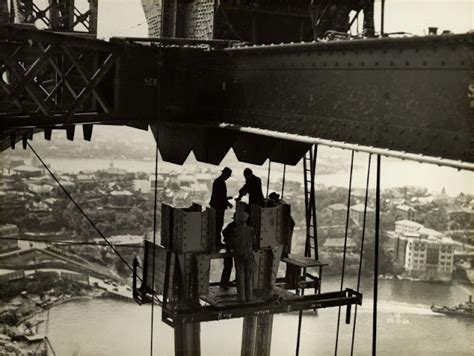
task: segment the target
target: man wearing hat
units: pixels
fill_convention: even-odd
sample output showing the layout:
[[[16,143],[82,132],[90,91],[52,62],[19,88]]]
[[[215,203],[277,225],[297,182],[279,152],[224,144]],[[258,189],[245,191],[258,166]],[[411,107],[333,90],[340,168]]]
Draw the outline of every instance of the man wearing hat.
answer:
[[[233,207],[231,203],[230,204],[228,200],[232,198],[227,196],[226,180],[231,176],[232,172],[231,168],[225,167],[222,171],[221,175],[214,180],[212,188],[212,193],[209,205],[214,208],[216,213],[215,228],[215,236],[216,248],[217,250],[224,247],[223,243],[221,241],[221,232],[223,227],[225,210]]]
[[[262,207],[264,206],[264,199],[262,191],[262,186],[261,179],[253,174],[252,170],[249,168],[245,168],[243,173],[245,178],[246,182],[243,187],[239,190],[239,194],[236,200],[239,201],[244,195],[249,194],[249,205],[252,204],[258,205]]]
[[[229,224],[223,231],[225,241],[227,250],[233,253],[236,271],[236,281],[238,302],[249,302],[253,300],[253,275],[255,268],[255,264],[253,256],[253,248],[256,243],[256,236],[253,228],[247,225],[248,214],[242,211],[234,213],[234,221]],[[221,280],[221,287],[228,286],[228,281],[232,267],[232,261],[230,265],[224,261],[224,268]]]

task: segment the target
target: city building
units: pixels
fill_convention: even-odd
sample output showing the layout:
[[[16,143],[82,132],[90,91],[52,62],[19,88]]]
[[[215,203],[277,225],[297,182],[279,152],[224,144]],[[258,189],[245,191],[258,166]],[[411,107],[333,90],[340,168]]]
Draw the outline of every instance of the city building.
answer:
[[[454,257],[455,243],[451,238],[445,236],[441,233],[432,229],[426,228],[422,225],[408,220],[405,220],[396,222],[396,230],[394,240],[394,257],[396,262],[404,268],[406,277],[414,278],[433,281],[450,281],[452,278]]]
[[[51,192],[54,188],[54,187],[48,184],[35,184],[32,183],[28,184],[28,186],[29,191],[30,191],[37,194],[46,194]]]
[[[347,206],[343,204],[339,203],[334,204],[330,205],[327,208],[330,213],[331,217],[331,220],[333,224],[337,224],[337,223],[341,224],[345,223],[347,211]]]
[[[82,187],[94,187],[96,184],[96,179],[94,175],[95,174],[78,174],[76,177],[76,184]]]
[[[344,251],[344,238],[329,238],[324,241],[323,247],[326,252],[337,253],[343,253]],[[346,248],[346,253],[351,253],[355,252],[356,244],[351,237],[347,239]]]
[[[12,168],[12,171],[19,175],[20,177],[25,178],[35,177],[39,177],[43,175],[43,169],[42,169],[27,165],[23,165]]]
[[[397,218],[408,220],[414,220],[416,216],[416,210],[412,207],[406,204],[400,204],[402,205],[398,205],[395,207]]]
[[[400,220],[395,222],[395,232],[400,234],[409,233],[415,233],[423,227],[423,225],[416,222],[410,220],[404,219],[405,220]]]
[[[130,192],[126,190],[115,190],[110,193],[110,201],[112,206],[121,207],[129,206],[133,205],[133,193]]]
[[[0,225],[0,253],[4,253],[18,249],[18,242],[19,234],[18,229],[16,225],[8,224]]]
[[[357,204],[352,206],[351,205],[350,211],[353,222],[360,226],[362,226],[363,225],[365,206],[364,204]],[[375,210],[369,206],[367,206],[366,213],[366,224],[373,224],[375,215]]]

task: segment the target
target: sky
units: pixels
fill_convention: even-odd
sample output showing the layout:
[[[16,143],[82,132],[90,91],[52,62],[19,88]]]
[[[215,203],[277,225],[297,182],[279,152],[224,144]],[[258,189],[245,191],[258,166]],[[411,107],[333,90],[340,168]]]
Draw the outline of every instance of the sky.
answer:
[[[429,27],[437,27],[441,30],[450,30],[455,33],[463,33],[474,29],[474,0],[386,0],[385,11],[385,28],[386,32],[404,31],[418,35],[423,35]],[[107,38],[113,36],[147,36],[147,27],[140,0],[99,0],[99,17],[98,36]],[[380,7],[381,1],[376,0],[375,7],[375,13],[376,27],[380,29]]]

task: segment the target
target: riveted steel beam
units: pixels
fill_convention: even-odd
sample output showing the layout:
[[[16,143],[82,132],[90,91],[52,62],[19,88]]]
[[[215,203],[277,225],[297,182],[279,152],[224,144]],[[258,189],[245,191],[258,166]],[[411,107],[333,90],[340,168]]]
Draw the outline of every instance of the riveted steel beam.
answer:
[[[185,93],[198,105],[186,108],[178,102],[184,97],[177,92],[167,94],[171,98],[179,98],[166,104],[179,114],[180,120],[230,123],[236,125],[309,136],[324,139],[470,162],[474,162],[473,130],[474,102],[474,89],[473,34],[386,39],[244,47],[198,53],[191,50],[187,59],[180,50],[181,61],[176,66],[182,68],[179,78],[189,78]],[[167,116],[172,121],[173,114],[169,112]]]

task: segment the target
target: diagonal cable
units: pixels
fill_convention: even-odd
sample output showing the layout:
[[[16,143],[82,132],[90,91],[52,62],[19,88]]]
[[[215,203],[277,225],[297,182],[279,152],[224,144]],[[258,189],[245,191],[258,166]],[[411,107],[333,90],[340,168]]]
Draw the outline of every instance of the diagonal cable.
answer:
[[[354,163],[354,151],[352,151],[351,157],[349,181],[348,194],[347,208],[346,221],[344,241],[343,256],[342,267],[340,288],[340,292],[342,292],[344,280],[345,268],[346,254],[348,233],[350,213],[351,196],[352,188],[353,169]],[[337,327],[336,334],[335,351],[335,355],[337,356],[339,336],[340,322],[341,306],[339,306],[338,309]]]
[[[133,268],[123,257],[98,228],[76,201],[74,199],[71,195],[60,182],[58,179],[34,149],[28,141],[27,145],[55,181],[65,194],[80,212],[86,219],[92,227],[114,252],[129,269],[133,272]],[[143,280],[138,276],[141,282]]]
[[[363,221],[361,241],[359,267],[358,272],[357,287],[356,289],[358,293],[360,289],[361,272],[362,270],[363,253],[366,225],[366,220],[368,199],[369,191],[370,176],[371,164],[371,160],[372,154],[369,154],[368,165],[367,177],[366,186],[364,206]],[[356,329],[357,315],[358,305],[356,304],[355,306],[353,327],[351,345],[351,356],[353,355],[354,349],[355,335]]]

